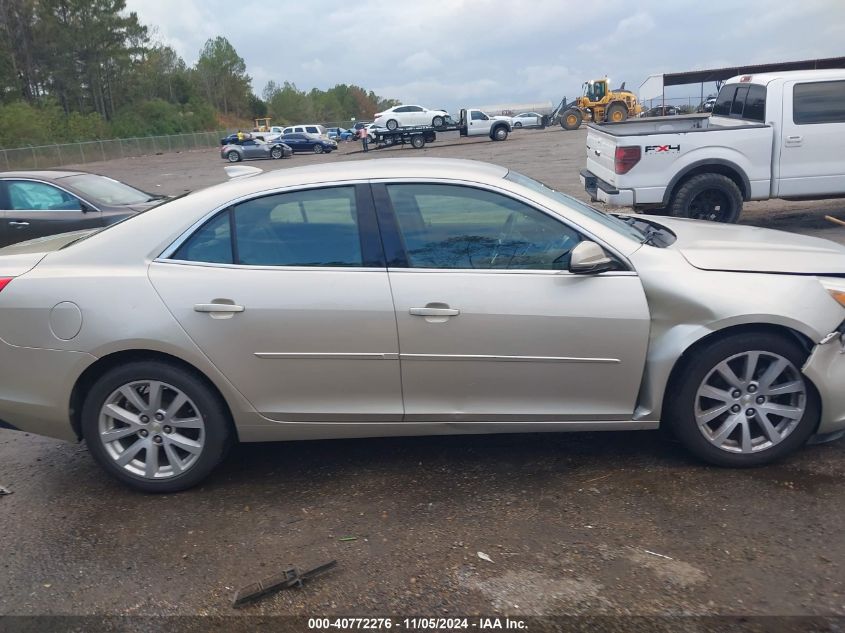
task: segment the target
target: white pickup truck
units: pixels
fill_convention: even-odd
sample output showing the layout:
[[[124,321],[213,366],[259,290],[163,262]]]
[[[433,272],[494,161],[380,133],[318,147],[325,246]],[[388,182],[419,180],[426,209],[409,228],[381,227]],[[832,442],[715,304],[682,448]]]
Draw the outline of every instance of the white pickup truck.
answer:
[[[735,223],[739,217],[743,201],[779,198],[792,200],[845,197],[845,69],[788,72],[738,76],[727,81],[720,90],[712,114],[637,120],[588,126],[586,169],[580,173],[581,182],[593,200],[640,209],[662,209],[674,216]]]

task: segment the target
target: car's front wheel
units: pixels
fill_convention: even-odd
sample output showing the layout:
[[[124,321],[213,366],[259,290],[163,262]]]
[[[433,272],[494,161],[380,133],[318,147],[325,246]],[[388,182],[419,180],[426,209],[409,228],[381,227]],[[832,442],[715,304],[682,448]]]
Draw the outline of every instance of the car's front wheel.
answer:
[[[795,341],[775,334],[746,332],[721,339],[701,350],[688,362],[679,379],[677,392],[667,404],[667,416],[674,432],[689,450],[701,459],[720,466],[743,467],[762,465],[784,457],[806,443],[816,428],[820,413],[819,398],[813,386],[800,371],[808,353]]]
[[[112,476],[138,490],[165,493],[180,491],[195,485],[207,476],[222,459],[231,441],[230,421],[220,397],[198,376],[174,365],[158,361],[142,361],[120,366],[104,374],[89,391],[82,410],[82,432],[92,456]]]
[[[281,159],[283,156],[283,152],[282,148],[278,147],[271,149],[271,157],[274,159]]]
[[[322,154],[324,150],[323,146],[320,144],[315,144],[313,147],[313,152],[316,154]]]

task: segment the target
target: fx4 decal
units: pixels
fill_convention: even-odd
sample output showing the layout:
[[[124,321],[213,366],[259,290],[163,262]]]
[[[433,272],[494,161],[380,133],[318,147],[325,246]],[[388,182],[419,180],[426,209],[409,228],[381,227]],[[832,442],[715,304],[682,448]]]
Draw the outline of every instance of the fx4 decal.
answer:
[[[654,153],[676,153],[680,152],[680,145],[654,145],[650,146],[645,146],[645,154]]]

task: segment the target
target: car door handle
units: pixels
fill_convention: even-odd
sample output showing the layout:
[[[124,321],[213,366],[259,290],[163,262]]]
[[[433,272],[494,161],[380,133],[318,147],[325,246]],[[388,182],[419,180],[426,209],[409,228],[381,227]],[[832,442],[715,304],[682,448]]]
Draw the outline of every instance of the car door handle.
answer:
[[[225,303],[212,303],[208,304],[194,304],[194,311],[205,313],[237,313],[242,312],[245,310],[244,306]]]
[[[409,314],[415,316],[455,316],[460,315],[461,310],[450,308],[422,307],[413,307],[409,309]]]
[[[16,228],[23,228],[29,226],[30,224],[29,222],[21,221],[9,221],[8,224]]]
[[[786,137],[786,146],[801,146],[803,139],[803,137],[799,135],[792,135]]]

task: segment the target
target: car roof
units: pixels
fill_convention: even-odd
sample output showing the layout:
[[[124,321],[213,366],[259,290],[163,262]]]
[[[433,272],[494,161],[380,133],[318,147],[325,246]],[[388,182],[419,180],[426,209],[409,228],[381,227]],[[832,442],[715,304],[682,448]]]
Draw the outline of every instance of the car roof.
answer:
[[[0,178],[29,178],[51,180],[55,180],[71,176],[84,175],[88,175],[88,172],[57,170],[36,170],[32,171],[14,171],[0,172]]]

